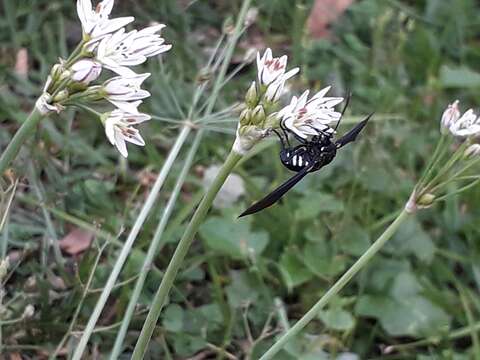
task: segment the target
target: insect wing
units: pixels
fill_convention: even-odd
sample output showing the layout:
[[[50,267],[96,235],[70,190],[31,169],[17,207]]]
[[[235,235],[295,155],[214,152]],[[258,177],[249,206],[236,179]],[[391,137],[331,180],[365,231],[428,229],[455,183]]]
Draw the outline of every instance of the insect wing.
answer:
[[[251,206],[240,215],[239,218],[256,213],[272,205],[276,202],[289,190],[308,174],[312,167],[313,166],[309,166],[304,168],[282,184],[262,199]]]
[[[374,114],[370,114],[368,117],[357,125],[346,134],[335,142],[335,145],[339,148],[340,148],[351,142],[355,141],[358,135],[363,129],[366,125],[372,116]]]

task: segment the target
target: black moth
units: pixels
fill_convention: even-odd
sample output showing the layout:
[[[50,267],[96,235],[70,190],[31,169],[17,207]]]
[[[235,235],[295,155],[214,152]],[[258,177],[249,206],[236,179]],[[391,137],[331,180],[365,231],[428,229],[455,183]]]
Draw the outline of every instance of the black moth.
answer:
[[[307,140],[303,139],[287,129],[281,121],[280,125],[284,138],[278,132],[274,131],[280,139],[282,147],[280,154],[280,159],[283,165],[290,170],[294,171],[297,173],[266,196],[245,210],[239,217],[250,215],[258,212],[272,205],[276,202],[289,190],[309,173],[317,171],[332,162],[336,155],[337,150],[351,142],[355,141],[358,135],[363,129],[373,114],[370,114],[366,119],[362,121],[342,137],[335,141],[333,139],[334,132],[317,130],[318,134]],[[291,133],[300,143],[299,145],[292,147],[289,142],[287,133]],[[342,118],[348,103],[348,97],[347,102],[342,112]],[[335,129],[337,128],[341,118],[340,119]]]

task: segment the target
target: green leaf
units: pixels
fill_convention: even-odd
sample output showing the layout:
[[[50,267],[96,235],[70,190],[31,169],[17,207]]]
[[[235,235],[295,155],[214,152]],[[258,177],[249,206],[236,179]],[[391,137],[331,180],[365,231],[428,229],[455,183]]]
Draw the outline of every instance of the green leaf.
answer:
[[[312,279],[313,275],[304,265],[300,260],[297,255],[292,250],[287,249],[282,255],[279,264],[282,275],[287,286],[290,291],[295,287],[300,285]]]
[[[175,304],[171,304],[165,309],[162,322],[163,326],[167,331],[176,332],[180,332],[183,328],[184,311],[179,305]]]
[[[347,331],[352,329],[355,325],[355,321],[351,313],[345,310],[338,307],[334,307],[325,311],[321,311],[319,315],[320,318],[323,322],[329,329],[341,331]]]
[[[335,235],[334,240],[339,244],[341,249],[346,253],[355,256],[360,256],[367,250],[371,243],[369,234],[361,227],[357,223],[353,221],[348,221]]]
[[[324,213],[338,213],[343,211],[344,207],[342,202],[338,200],[333,196],[328,194],[317,193],[313,193],[306,196],[302,197],[299,203],[298,208],[296,215],[299,220],[306,220],[316,218],[319,214]]]
[[[441,67],[440,76],[440,81],[443,86],[449,88],[453,88],[480,87],[480,73],[477,72],[465,66],[457,67],[453,67],[445,65]]]
[[[323,278],[328,277],[332,277],[342,273],[346,266],[346,259],[341,256],[333,256],[328,252],[323,244],[319,243],[308,243],[303,250],[303,261],[309,270],[318,276]]]
[[[428,264],[432,261],[435,254],[435,246],[428,233],[425,232],[419,223],[415,218],[411,218],[404,222],[388,245],[387,249],[393,253],[397,254],[401,253],[406,254],[410,253],[416,256],[420,260]]]
[[[258,298],[258,287],[256,283],[252,280],[249,273],[245,271],[230,271],[231,284],[226,287],[226,291],[229,303],[234,308],[238,308],[242,306],[246,303],[254,303]]]
[[[250,221],[242,221],[234,222],[227,218],[216,217],[212,217],[205,222],[200,228],[199,232],[204,239],[207,246],[212,250],[229,256],[236,259],[245,259],[253,255],[259,256],[264,250],[269,242],[269,236],[267,232],[263,230],[254,232],[250,230]]]

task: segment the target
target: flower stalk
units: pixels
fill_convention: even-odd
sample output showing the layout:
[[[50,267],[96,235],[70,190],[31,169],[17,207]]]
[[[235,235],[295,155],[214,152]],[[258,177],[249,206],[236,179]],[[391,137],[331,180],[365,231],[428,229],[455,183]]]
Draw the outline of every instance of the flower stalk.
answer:
[[[259,359],[264,360],[274,359],[274,356],[311,321],[318,316],[319,312],[344,288],[357,273],[361,271],[392,237],[410,215],[406,210],[403,210],[392,223],[384,232],[365,252],[319,300],[301,319],[276,341],[274,345]]]
[[[7,169],[11,163],[15,158],[20,150],[21,147],[25,142],[32,134],[35,130],[40,121],[46,116],[40,112],[37,107],[35,107],[9,143],[7,147],[3,152],[0,158],[0,174],[4,174]]]
[[[208,213],[217,194],[229,175],[240,160],[243,155],[237,152],[232,150],[226,160],[213,182],[209,188],[194,214],[184,234],[178,244],[174,254],[163,276],[162,281],[152,302],[151,308],[148,314],[139,337],[132,356],[132,360],[142,360],[160,315],[176,276],[200,226]]]

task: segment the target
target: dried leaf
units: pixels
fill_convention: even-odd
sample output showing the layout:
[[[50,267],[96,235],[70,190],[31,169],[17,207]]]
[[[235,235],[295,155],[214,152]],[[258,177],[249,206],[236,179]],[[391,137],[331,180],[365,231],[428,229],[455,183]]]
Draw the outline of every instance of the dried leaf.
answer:
[[[77,228],[67,234],[63,239],[59,241],[60,248],[65,252],[71,255],[76,255],[88,249],[93,239],[93,233],[89,231]]]
[[[329,36],[329,26],[336,21],[351,4],[352,4],[353,0],[316,0],[309,17],[307,24],[310,35],[315,38],[324,38]]]

